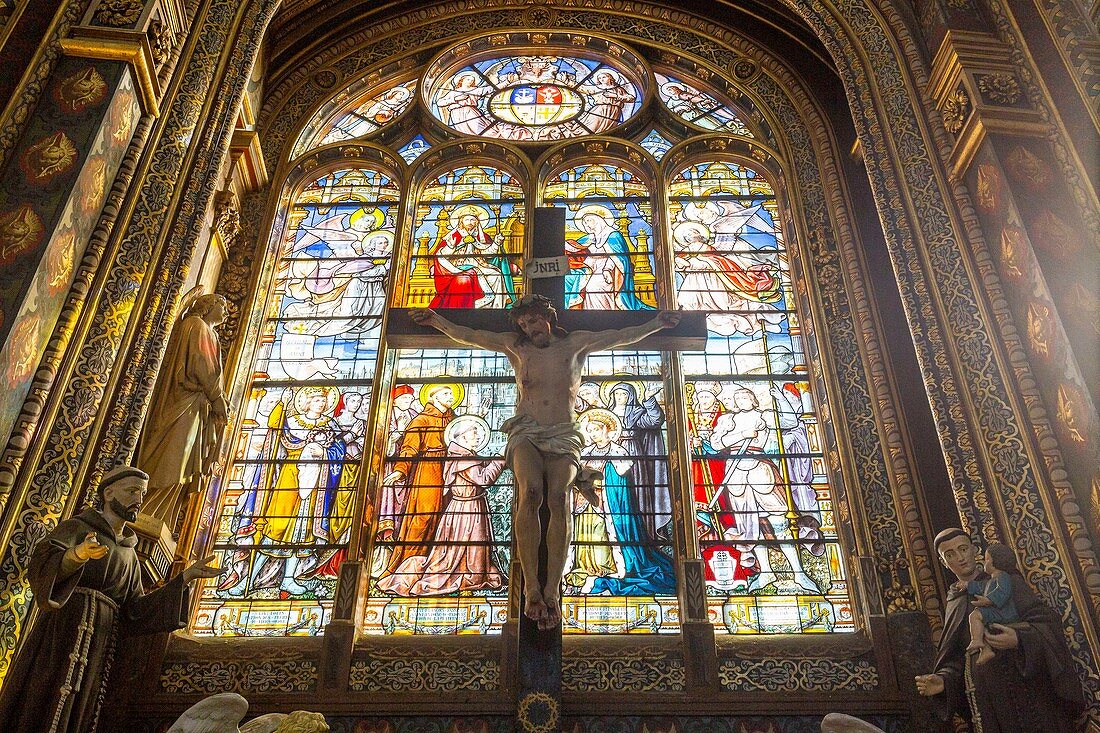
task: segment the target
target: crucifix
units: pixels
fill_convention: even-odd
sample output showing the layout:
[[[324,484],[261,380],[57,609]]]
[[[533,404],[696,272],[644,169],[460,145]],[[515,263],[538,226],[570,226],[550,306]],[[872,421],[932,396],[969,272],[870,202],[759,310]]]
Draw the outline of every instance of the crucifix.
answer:
[[[573,422],[573,407],[587,355],[624,346],[671,351],[703,348],[707,334],[703,313],[627,311],[572,311],[565,308],[565,275],[570,271],[565,252],[565,209],[549,207],[534,210],[534,257],[526,264],[527,295],[511,309],[391,310],[387,335],[390,345],[406,348],[441,346],[440,332],[458,344],[505,353],[516,372],[518,396],[515,415],[499,428],[509,436],[505,457],[515,476],[517,500],[513,525],[522,578],[523,609],[519,632],[519,729],[555,730],[561,682],[561,613],[560,590],[572,531],[571,491],[576,490],[594,504],[599,504],[591,485],[595,473],[584,467],[580,454],[585,440]]]

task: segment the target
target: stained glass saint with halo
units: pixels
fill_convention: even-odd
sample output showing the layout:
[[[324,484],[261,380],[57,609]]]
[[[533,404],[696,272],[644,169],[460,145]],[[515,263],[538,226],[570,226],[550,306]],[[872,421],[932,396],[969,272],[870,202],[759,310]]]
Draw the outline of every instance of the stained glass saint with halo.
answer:
[[[331,143],[354,139],[376,132],[402,114],[415,100],[417,80],[377,87],[354,96],[349,87],[316,113],[300,134],[292,150],[292,157],[296,157],[314,148]]]
[[[717,99],[711,91],[706,91],[683,79],[655,72],[659,97],[669,111],[685,121],[708,130],[729,132],[746,137],[754,136],[733,108]]]
[[[790,273],[774,192],[768,180],[740,163],[708,161],[685,167],[672,178],[669,195],[677,302],[682,309],[707,312],[709,337],[705,351],[681,355],[692,465],[693,521],[704,561],[709,614],[718,631],[752,634],[842,631],[854,629],[822,451],[820,427],[810,386],[799,318],[793,307]]]
[[[253,366],[250,393],[223,487],[214,548],[227,572],[218,581],[205,586],[191,631],[198,635],[314,635],[320,633],[329,615],[340,564],[346,559],[364,453],[370,399],[394,239],[396,204],[401,194],[395,181],[384,173],[367,169],[346,169],[327,174],[307,185],[289,210],[287,227],[265,313],[261,342]]]
[[[628,120],[639,110],[643,97],[642,88],[625,69],[618,68],[609,60],[598,61],[585,58],[547,53],[499,57],[477,61],[441,77],[428,92],[429,109],[436,118],[458,133],[516,141],[544,141],[561,140],[591,134],[602,134]]]

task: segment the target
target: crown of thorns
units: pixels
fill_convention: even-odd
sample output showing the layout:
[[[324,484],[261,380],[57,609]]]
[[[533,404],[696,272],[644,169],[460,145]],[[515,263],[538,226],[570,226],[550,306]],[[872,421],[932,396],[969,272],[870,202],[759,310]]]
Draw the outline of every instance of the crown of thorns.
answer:
[[[556,309],[554,308],[550,299],[540,294],[531,294],[523,297],[511,310],[509,315],[514,325],[521,316],[531,314],[545,317],[552,327],[557,327],[558,318]]]

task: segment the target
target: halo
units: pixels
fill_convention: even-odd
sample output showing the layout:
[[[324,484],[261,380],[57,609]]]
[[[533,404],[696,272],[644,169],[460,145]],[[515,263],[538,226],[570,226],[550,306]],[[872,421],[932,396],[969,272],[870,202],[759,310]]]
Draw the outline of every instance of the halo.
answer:
[[[444,443],[448,445],[453,441],[457,434],[466,430],[472,425],[479,425],[482,429],[481,438],[478,444],[475,448],[475,453],[479,453],[489,444],[491,429],[488,423],[480,416],[473,414],[465,414],[455,418],[449,422],[444,431]]]
[[[573,218],[574,222],[580,222],[584,216],[591,214],[600,217],[610,226],[614,226],[615,222],[615,217],[611,211],[606,207],[598,204],[591,204],[582,207],[575,213]]]
[[[579,427],[585,435],[586,443],[589,443],[584,427],[596,417],[601,417],[615,425],[609,432],[609,437],[612,442],[616,441],[620,437],[622,430],[621,422],[617,415],[609,410],[602,408],[592,408],[582,413],[578,418],[577,423]]]
[[[370,217],[373,221],[373,226],[369,228],[372,230],[380,229],[384,223],[385,219],[385,213],[374,207],[361,207],[349,215],[349,226],[354,226],[364,217]]]
[[[392,253],[394,238],[394,234],[390,231],[383,229],[377,229],[367,233],[367,235],[362,239],[373,239],[376,237],[383,237],[386,241],[387,245],[385,249],[386,255],[373,254],[374,257],[379,257],[388,258],[390,253]],[[362,241],[360,246],[365,245],[366,241]]]
[[[429,383],[421,386],[418,396],[420,403],[426,406],[430,399],[431,394],[441,388],[451,388],[455,399],[452,408],[457,406],[462,403],[465,395],[464,387],[459,383]]]
[[[686,236],[689,231],[697,231],[702,232],[705,240],[709,243],[712,237],[712,233],[708,227],[701,223],[690,221],[679,223],[673,230],[673,239],[681,245],[687,245],[687,240]]]
[[[305,404],[307,400],[307,396],[313,392],[319,391],[326,396],[326,405],[321,414],[328,414],[332,412],[339,398],[339,390],[331,386],[326,386],[308,385],[310,386],[301,387],[294,390],[293,403],[296,411],[300,414],[305,412]]]
[[[457,223],[463,216],[468,215],[476,216],[483,227],[488,222],[491,217],[490,212],[485,207],[472,204],[466,204],[457,207],[449,216],[449,220]]]
[[[602,404],[606,405],[611,402],[612,397],[611,394],[616,386],[621,383],[629,384],[634,387],[636,396],[639,401],[643,401],[647,393],[645,385],[641,380],[633,379],[629,379],[623,376],[621,376],[613,380],[605,381],[600,384],[600,396]]]

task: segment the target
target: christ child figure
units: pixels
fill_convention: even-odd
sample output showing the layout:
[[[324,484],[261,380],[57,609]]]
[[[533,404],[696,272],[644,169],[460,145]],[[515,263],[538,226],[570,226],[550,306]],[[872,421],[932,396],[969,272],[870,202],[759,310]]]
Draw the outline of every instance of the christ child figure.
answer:
[[[1013,599],[1013,574],[1019,573],[1012,550],[1002,543],[991,543],[984,554],[984,568],[987,578],[970,580],[967,585],[972,605],[976,607],[969,615],[970,641],[967,652],[977,654],[977,664],[983,664],[993,659],[995,652],[986,639],[986,627],[990,625],[1017,622],[1021,619]]]

